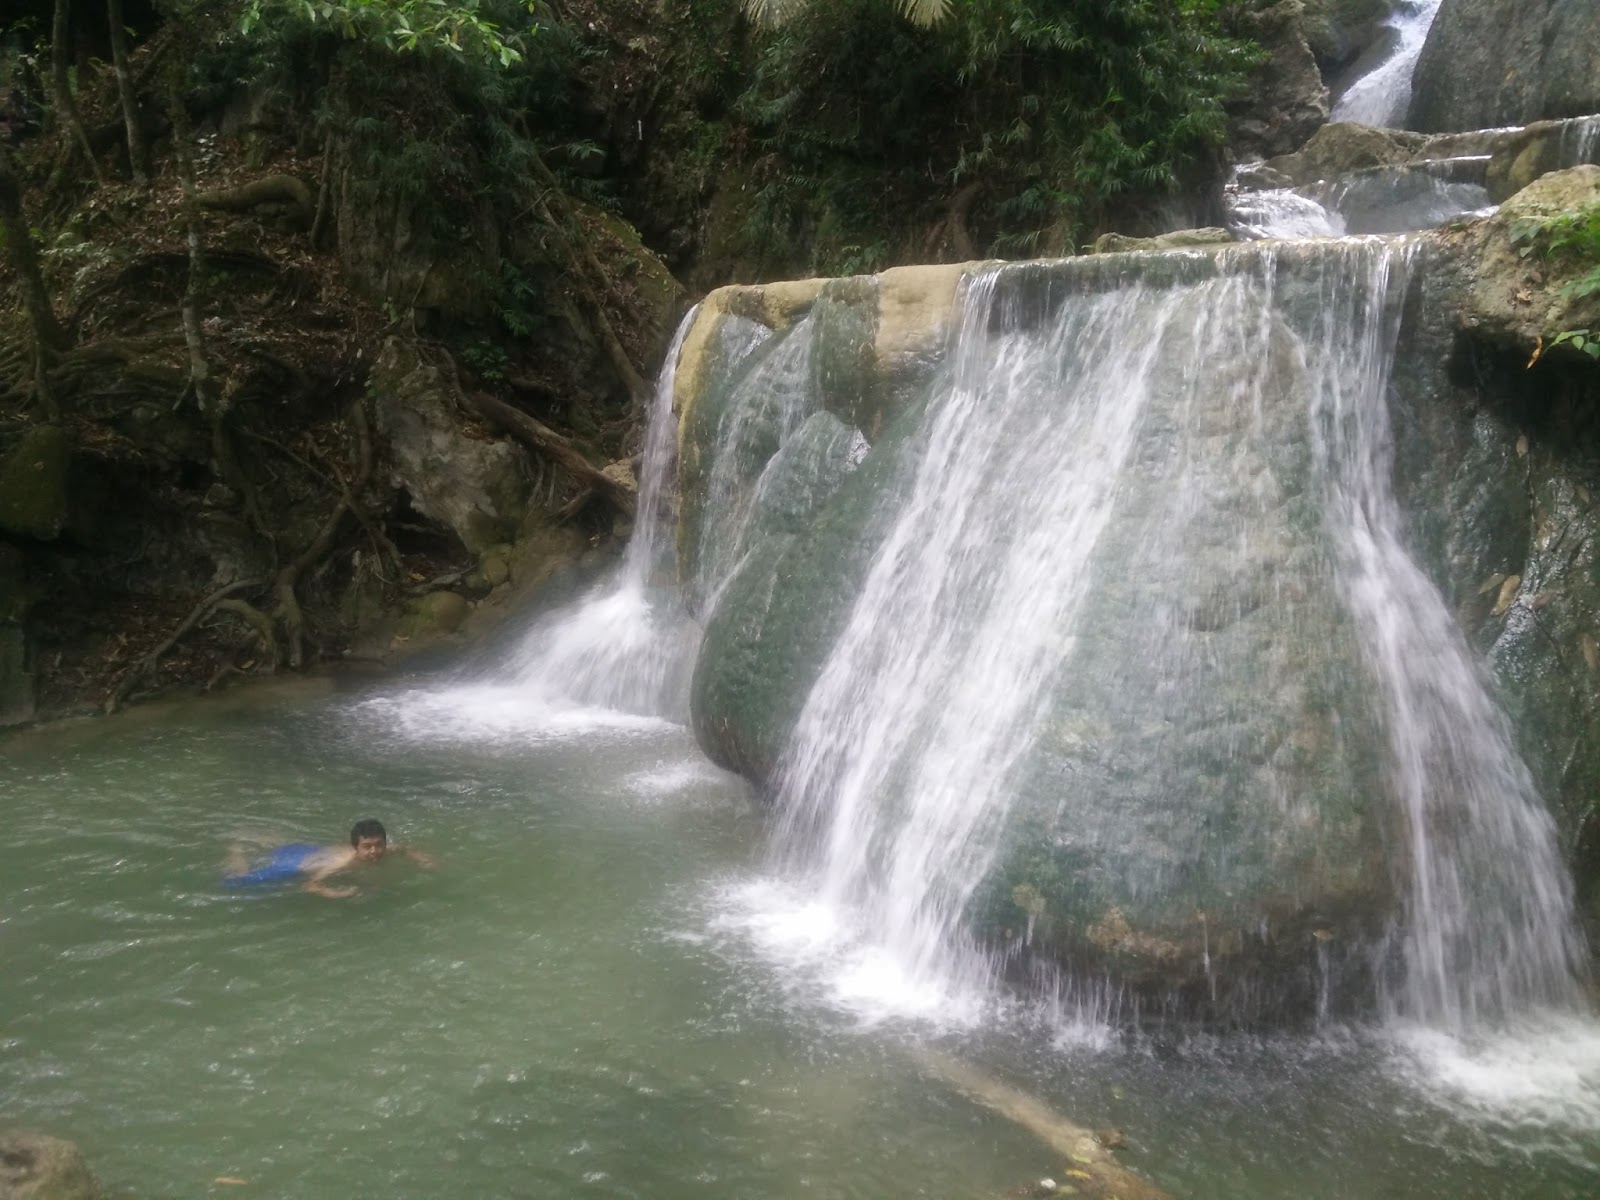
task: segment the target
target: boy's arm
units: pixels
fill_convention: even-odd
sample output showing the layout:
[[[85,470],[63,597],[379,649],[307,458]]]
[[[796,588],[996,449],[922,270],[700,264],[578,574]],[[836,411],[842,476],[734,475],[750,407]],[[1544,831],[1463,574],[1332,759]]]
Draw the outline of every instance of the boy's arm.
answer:
[[[437,864],[435,857],[427,853],[408,846],[395,847],[395,852],[411,860],[423,868],[431,869]]]
[[[356,894],[357,889],[352,886],[331,886],[326,882],[330,877],[348,866],[350,859],[347,857],[326,863],[313,871],[303,886],[305,891],[329,898],[347,898]]]

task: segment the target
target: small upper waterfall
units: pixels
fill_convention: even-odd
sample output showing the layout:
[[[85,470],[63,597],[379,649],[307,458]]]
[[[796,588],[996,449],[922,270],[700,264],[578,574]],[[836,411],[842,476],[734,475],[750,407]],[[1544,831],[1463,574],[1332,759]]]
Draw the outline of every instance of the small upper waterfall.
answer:
[[[1338,906],[1352,885],[1333,845],[1388,840],[1403,912],[1394,973],[1379,971],[1389,1009],[1455,1030],[1541,1005],[1575,1005],[1581,948],[1554,829],[1445,600],[1410,558],[1392,490],[1386,390],[1410,259],[1402,242],[1347,239],[1294,248],[1292,270],[1273,247],[1162,256],[1137,273],[1116,258],[992,268],[967,277],[939,381],[874,455],[901,454],[895,494],[863,533],[877,545],[776,768],[779,865],[827,905],[849,909],[906,978],[935,987],[981,980],[994,970],[968,933],[976,911],[1001,903],[1042,915],[1082,894],[1089,940],[1106,949],[1181,934],[1136,933],[1126,921],[1144,903],[1152,930],[1198,922],[1199,951],[1239,943],[1226,922],[1251,923],[1243,891],[1267,887],[1264,915],[1306,888]],[[820,352],[806,333],[784,356],[769,350],[772,378],[799,383],[799,357]],[[785,408],[788,428],[822,404],[760,387],[748,400]],[[1303,873],[1287,893],[1260,873],[1275,858]]]
[[[1386,24],[1392,32],[1389,54],[1375,67],[1348,87],[1333,109],[1331,120],[1397,128],[1404,123],[1411,99],[1413,74],[1442,0],[1401,0]]]
[[[640,468],[634,528],[618,569],[577,606],[565,609],[534,625],[500,671],[548,696],[623,711],[683,719],[687,712],[686,687],[697,633],[678,599],[671,550],[676,420],[672,411],[677,357],[697,314],[692,310],[681,320],[668,351],[654,390]]]

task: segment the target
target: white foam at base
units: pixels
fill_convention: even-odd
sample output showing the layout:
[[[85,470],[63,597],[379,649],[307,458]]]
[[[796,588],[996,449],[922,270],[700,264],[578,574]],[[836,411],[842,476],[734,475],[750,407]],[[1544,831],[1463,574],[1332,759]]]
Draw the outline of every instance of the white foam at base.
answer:
[[[845,1014],[866,1028],[894,1021],[912,1021],[938,1029],[972,1029],[992,1016],[998,998],[992,988],[964,988],[939,975],[914,973],[895,953],[893,948],[870,940],[848,911],[775,878],[766,876],[726,882],[714,891],[709,929],[717,941],[731,940],[749,950],[775,970],[783,987]]]
[[[1600,1023],[1593,1018],[1566,1013],[1547,1012],[1530,1016],[1503,1030],[1465,1040],[1416,1024],[1396,1024],[1390,1031],[1395,1066],[1410,1084],[1464,1119],[1526,1129],[1584,1135],[1600,1134]],[[1590,1140],[1590,1154],[1600,1158],[1600,1149]]]
[[[524,685],[482,683],[412,691],[367,700],[351,707],[356,719],[370,717],[387,732],[408,741],[483,743],[572,740],[614,734],[629,735],[675,729],[676,725],[664,719],[579,704],[534,692]]]

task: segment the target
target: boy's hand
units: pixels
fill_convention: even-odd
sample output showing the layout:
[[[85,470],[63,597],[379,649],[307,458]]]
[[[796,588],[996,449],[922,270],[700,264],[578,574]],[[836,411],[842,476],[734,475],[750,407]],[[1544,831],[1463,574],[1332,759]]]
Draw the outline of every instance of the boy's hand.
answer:
[[[348,898],[356,894],[357,890],[354,886],[333,887],[319,882],[311,882],[306,885],[305,890],[314,894],[333,899]]]

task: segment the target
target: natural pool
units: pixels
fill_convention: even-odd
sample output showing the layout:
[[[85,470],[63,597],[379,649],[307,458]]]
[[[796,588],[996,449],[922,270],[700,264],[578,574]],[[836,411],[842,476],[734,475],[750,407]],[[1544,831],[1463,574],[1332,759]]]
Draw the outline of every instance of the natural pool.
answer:
[[[544,708],[516,689],[472,685],[365,694],[300,683],[0,739],[0,1125],[37,1127],[79,1141],[114,1196],[169,1197],[996,1197],[1062,1170],[1060,1158],[1028,1132],[922,1073],[918,1055],[930,1046],[1030,1090],[1078,1122],[1125,1132],[1124,1161],[1180,1197],[1550,1198],[1600,1195],[1600,1033],[1588,1022],[1553,1023],[1470,1054],[1419,1034],[1333,1029],[1316,1038],[1127,1040],[1035,1005],[1010,1004],[907,1015],[858,1003],[840,986],[826,924],[811,923],[766,873],[764,822],[740,782],[707,765],[682,727],[593,710]],[[399,861],[373,868],[355,900],[224,891],[216,881],[230,838],[240,832],[332,841],[367,814],[440,860],[431,873]]]

